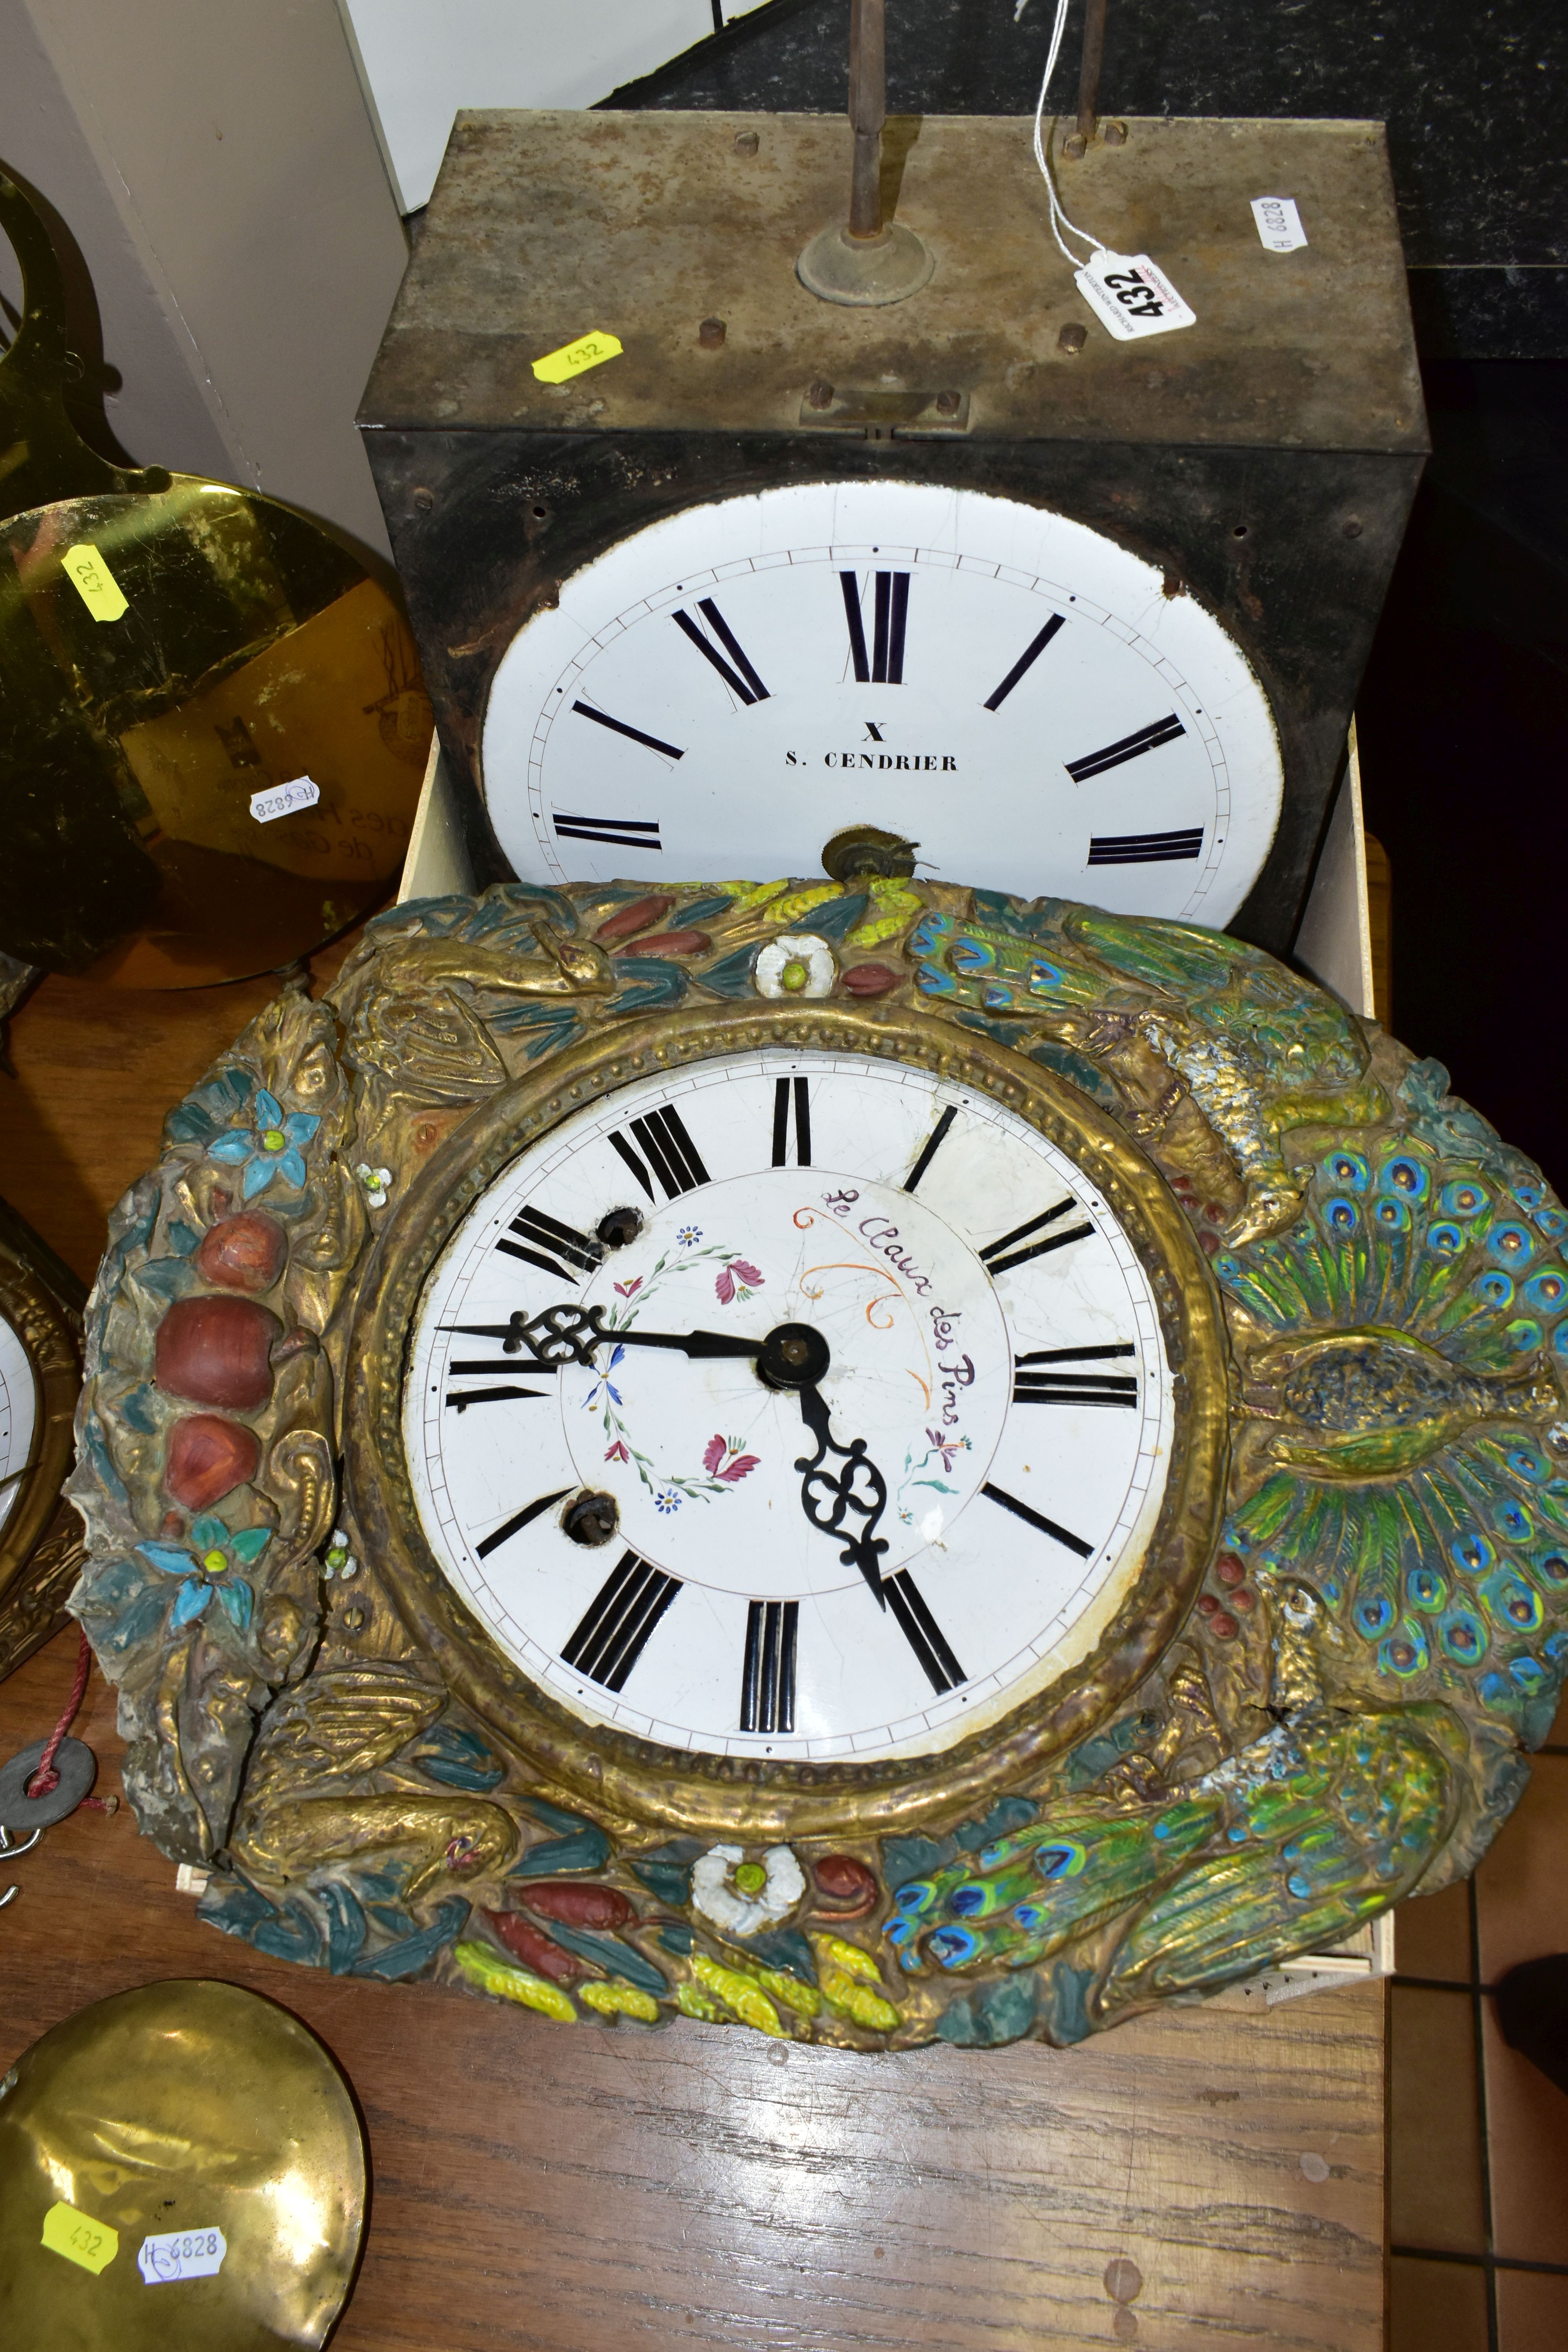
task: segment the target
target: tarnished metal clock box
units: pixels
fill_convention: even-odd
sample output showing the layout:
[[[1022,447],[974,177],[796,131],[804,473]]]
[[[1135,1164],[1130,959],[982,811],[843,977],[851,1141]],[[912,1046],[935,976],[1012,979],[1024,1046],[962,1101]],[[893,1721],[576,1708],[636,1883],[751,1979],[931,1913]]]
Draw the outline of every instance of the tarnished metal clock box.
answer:
[[[1425,423],[1384,129],[1378,122],[1139,119],[1054,168],[1068,213],[1115,251],[1152,254],[1197,313],[1194,328],[1121,343],[1095,323],[1054,243],[1027,118],[890,118],[883,144],[883,213],[916,228],[936,256],[931,283],[903,303],[863,310],[819,301],[795,277],[801,247],[843,210],[850,134],[842,118],[698,112],[472,111],[460,115],[360,416],[480,883],[510,875],[483,814],[479,749],[490,680],[514,634],[576,568],[652,520],[692,505],[787,482],[893,478],[984,490],[1068,514],[1153,563],[1210,609],[1244,649],[1269,696],[1283,752],[1286,802],[1271,856],[1231,929],[1277,953],[1289,950],[1343,755],[1348,719],[1426,449]],[[623,354],[558,384],[536,380],[531,362],[595,330],[617,336]],[[1283,256],[1261,245],[1249,200],[1293,196],[1310,242]]]

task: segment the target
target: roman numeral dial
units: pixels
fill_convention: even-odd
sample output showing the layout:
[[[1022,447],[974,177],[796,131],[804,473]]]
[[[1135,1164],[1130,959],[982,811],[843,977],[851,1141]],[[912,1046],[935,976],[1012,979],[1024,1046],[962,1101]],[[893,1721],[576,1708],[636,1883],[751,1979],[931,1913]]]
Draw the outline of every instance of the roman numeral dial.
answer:
[[[488,1640],[523,1685],[576,1721],[682,1757],[737,1759],[736,1790],[781,1765],[891,1765],[975,1743],[1085,1654],[1082,1630],[1136,1602],[1144,1549],[1169,1522],[1164,1482],[1184,1455],[1148,1250],[1089,1118],[1050,1091],[1051,1127],[975,1066],[854,1049],[809,1005],[670,1032],[655,1055],[644,1028],[605,1085],[605,1061],[565,1062],[539,1129],[502,1147],[450,1231],[437,1217],[406,1360],[402,1432],[428,1550],[458,1592],[471,1641]],[[874,585],[860,570],[869,660]],[[667,627],[671,662],[693,669]]]
[[[557,813],[551,818],[557,840],[579,840],[653,852],[661,851],[658,821],[632,818],[615,818]]]
[[[817,874],[824,846],[847,825],[868,825],[919,844],[920,872],[958,887],[1083,899],[1114,911],[1227,929],[1270,859],[1283,801],[1283,758],[1267,692],[1226,626],[1140,555],[1062,514],[985,490],[900,478],[799,482],[757,466],[753,480],[710,481],[700,500],[651,520],[626,505],[610,546],[579,562],[552,538],[561,599],[532,610],[509,646],[496,645],[477,759],[487,808],[510,866],[525,884],[691,881],[713,887],[738,875]],[[910,393],[883,391],[895,436],[909,429]],[[806,404],[802,429],[838,428]]]
[[[1087,864],[1090,866],[1194,862],[1201,856],[1204,838],[1203,826],[1142,834],[1091,836]]]
[[[1087,1559],[1093,1556],[1096,1546],[994,1483],[987,1482],[982,1489],[984,1495],[1010,1515],[1080,1559]]]
[[[805,1076],[779,1077],[775,1086],[773,1127],[772,1165],[777,1169],[791,1164],[791,1148],[793,1129],[794,1164],[803,1167],[811,1166],[811,1138],[809,1081]]]
[[[508,1234],[517,1238],[502,1237],[494,1244],[500,1253],[525,1261],[547,1273],[562,1283],[575,1284],[596,1270],[605,1256],[604,1245],[537,1209],[529,1207],[510,1222]]]
[[[889,1579],[884,1587],[890,1613],[934,1692],[941,1696],[956,1687],[967,1677],[909,1570],[904,1570]]]
[[[1087,1221],[1052,1232],[1043,1230],[1053,1227],[1078,1206],[1075,1200],[1069,1196],[1050,1209],[1034,1216],[980,1250],[979,1257],[994,1277],[1090,1236],[1095,1228]]]
[[[640,745],[669,760],[679,760],[684,757],[683,750],[624,720],[595,708],[580,699],[574,699],[571,707],[574,713],[625,739]]]
[[[1110,1370],[1068,1370],[1062,1367],[1095,1364],[1109,1366],[1114,1360],[1136,1357],[1137,1349],[1131,1342],[1095,1347],[1034,1350],[1016,1358],[1013,1400],[1016,1404],[1053,1404],[1136,1408],[1140,1388],[1136,1376]]]
[[[795,1692],[799,1612],[798,1601],[769,1601],[752,1600],[748,1604],[739,1726],[742,1732],[789,1734],[795,1729]]]
[[[1075,782],[1081,783],[1154,751],[1182,736],[1186,731],[1178,715],[1172,713],[1121,739],[1064,764]]]
[[[913,1193],[946,1139],[958,1116],[956,1106],[949,1106],[941,1114],[921,1149],[904,1182],[904,1191]]]
[[[474,1545],[475,1553],[481,1561],[487,1559],[543,1516],[553,1505],[563,1501],[570,1490],[563,1488],[538,1496]]]
[[[999,709],[1065,624],[1065,615],[1054,614],[1038,631],[1022,654],[985,701],[984,708],[992,712]]]
[[[769,699],[769,691],[712,598],[702,598],[698,608],[711,635],[706,634],[686,609],[678,609],[670,617],[742,703],[748,706]]]
[[[872,633],[868,650],[859,578],[854,572],[845,571],[839,574],[855,679],[862,683],[900,685],[903,683],[910,575],[906,572],[877,571],[872,576]]]
[[[619,1694],[641,1658],[654,1633],[681,1590],[680,1581],[626,1549],[580,1622],[562,1653],[563,1663],[611,1692]]]
[[[666,1200],[673,1200],[710,1181],[709,1174],[678,1110],[667,1106],[630,1120],[628,1131],[612,1130],[607,1140],[649,1201],[656,1200],[656,1182]]]

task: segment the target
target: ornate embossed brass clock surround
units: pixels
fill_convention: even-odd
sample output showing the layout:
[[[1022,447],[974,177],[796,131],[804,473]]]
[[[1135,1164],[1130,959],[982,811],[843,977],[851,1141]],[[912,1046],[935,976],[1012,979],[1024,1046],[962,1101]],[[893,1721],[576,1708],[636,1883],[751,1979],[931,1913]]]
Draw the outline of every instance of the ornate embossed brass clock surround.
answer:
[[[143,1826],[173,1858],[212,1866],[203,1916],[272,1954],[383,1979],[435,1974],[567,2021],[654,2024],[676,2013],[858,2048],[1078,2039],[1154,2001],[1202,1993],[1348,1936],[1406,1893],[1433,1891],[1470,1869],[1525,1784],[1523,1752],[1547,1737],[1568,1656],[1568,1216],[1533,1167],[1446,1090],[1446,1076],[1264,953],[1224,934],[889,876],[817,883],[515,887],[406,905],[378,919],[323,1003],[287,989],[168,1119],[161,1164],[117,1209],[90,1317],[74,1496],[91,1534],[79,1606],[132,1733],[124,1780]],[[538,1474],[568,1418],[592,1443],[565,1455],[610,1486],[627,1448],[576,1408],[615,1371],[604,1342],[750,1355],[795,1281],[721,1206],[725,1189],[886,1167],[803,1147],[781,1064],[831,1108],[830,1065],[862,1096],[908,1090],[895,1166],[907,1196],[939,1095],[970,1129],[1028,1136],[1152,1301],[1142,1377],[1174,1382],[1174,1444],[1134,1591],[1104,1576],[1114,1607],[1055,1687],[995,1675],[971,1732],[952,1675],[938,1733],[758,1759],[757,1743],[616,1729],[610,1706],[574,1707],[573,1561],[590,1594],[615,1555],[573,1552],[568,1477]],[[1007,1391],[1048,1478],[1130,1415],[1070,1409],[1139,1384],[1033,1370],[1024,1274],[1004,1273],[942,1186],[942,1160],[919,1214],[952,1223],[1008,1332]],[[697,1131],[745,1083],[750,1158],[653,1187],[644,1256],[604,1261],[626,1177],[606,1139],[630,1105],[682,1100]],[[505,1633],[427,1513],[432,1457],[414,1453],[415,1399],[428,1425],[507,1473],[462,1519],[476,1550],[528,1530],[515,1580],[558,1612],[528,1650]],[[960,1568],[921,1567],[962,1651],[1005,1563],[1017,1499],[989,1488],[943,1523]],[[702,1463],[723,1520],[647,1518],[674,1577],[698,1526],[739,1527],[764,1490],[802,1501],[721,1433]],[[498,1361],[561,1383],[449,1394],[493,1367],[440,1357],[432,1390],[412,1387],[432,1325],[530,1349]],[[672,1295],[727,1319],[720,1335],[637,1325],[668,1236],[704,1277]],[[610,1328],[562,1304],[586,1353],[548,1362],[528,1337],[546,1301],[605,1297]],[[489,1225],[544,1210],[577,1257],[496,1256]],[[675,1360],[637,1358],[704,1401],[696,1437],[744,1423]],[[583,1207],[550,1185],[588,1136],[603,1158]],[[742,1593],[789,1591],[781,1547],[752,1543]],[[889,1625],[850,1572],[863,1671]],[[1063,1328],[1076,1362],[1130,1352]]]
[[[1109,1118],[1060,1081],[901,1012],[849,1003],[801,1009],[787,1003],[688,1008],[617,1029],[572,1055],[568,1069],[524,1078],[500,1091],[434,1153],[381,1235],[347,1346],[353,1376],[345,1414],[345,1484],[390,1594],[448,1686],[510,1745],[598,1812],[693,1836],[851,1836],[870,1808],[886,1829],[955,1805],[976,1809],[1079,1738],[1141,1682],[1187,1614],[1216,1538],[1227,1442],[1226,1348],[1216,1291],[1190,1225],[1156,1171]],[[573,1111],[637,1077],[759,1045],[876,1054],[971,1087],[1018,1111],[1091,1173],[1143,1259],[1158,1300],[1180,1401],[1176,1442],[1159,1524],[1137,1575],[1087,1656],[1043,1696],[926,1762],[812,1765],[691,1755],[679,1769],[668,1750],[575,1719],[503,1660],[436,1566],[419,1523],[400,1427],[410,1322],[430,1267],[472,1204],[506,1165]]]

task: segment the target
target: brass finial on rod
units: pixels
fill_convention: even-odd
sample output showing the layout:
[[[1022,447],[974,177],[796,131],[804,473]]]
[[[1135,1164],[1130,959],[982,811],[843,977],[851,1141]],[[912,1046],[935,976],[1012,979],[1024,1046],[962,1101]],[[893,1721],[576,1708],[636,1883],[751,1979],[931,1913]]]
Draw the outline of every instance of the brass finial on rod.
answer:
[[[854,139],[847,224],[827,226],[810,240],[798,259],[800,281],[821,299],[844,305],[879,306],[905,299],[925,285],[934,269],[933,255],[916,234],[899,221],[882,222],[881,144],[886,114],[885,0],[851,0],[848,116]]]

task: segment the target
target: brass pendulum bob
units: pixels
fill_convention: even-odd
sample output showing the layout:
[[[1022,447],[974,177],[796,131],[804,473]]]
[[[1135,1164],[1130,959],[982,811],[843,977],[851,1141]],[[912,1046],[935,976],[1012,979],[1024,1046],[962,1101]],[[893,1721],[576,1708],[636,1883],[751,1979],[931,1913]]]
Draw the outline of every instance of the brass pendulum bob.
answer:
[[[186,988],[289,966],[372,909],[393,887],[409,838],[434,721],[395,583],[321,522],[262,493],[189,475],[117,464],[83,442],[65,402],[69,363],[63,272],[46,225],[23,187],[0,169],[0,239],[14,248],[25,279],[20,324],[0,360],[0,1010],[16,1000],[34,967],[136,988]]]
[[[886,113],[885,0],[851,0],[848,110],[854,139],[848,222],[826,227],[809,241],[799,257],[796,272],[804,286],[823,299],[845,305],[873,307],[899,302],[921,289],[935,268],[933,255],[916,233],[897,220],[882,222],[881,142]]]

